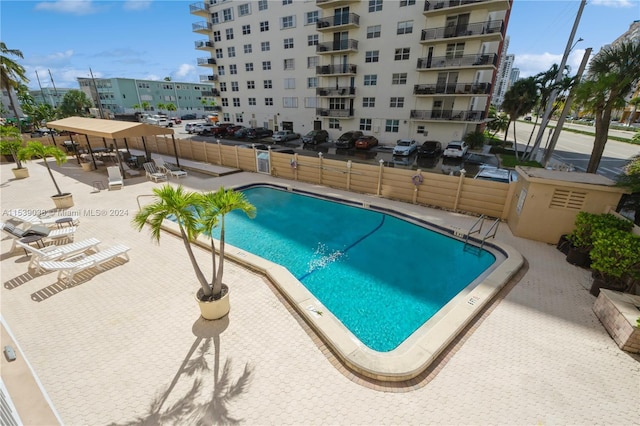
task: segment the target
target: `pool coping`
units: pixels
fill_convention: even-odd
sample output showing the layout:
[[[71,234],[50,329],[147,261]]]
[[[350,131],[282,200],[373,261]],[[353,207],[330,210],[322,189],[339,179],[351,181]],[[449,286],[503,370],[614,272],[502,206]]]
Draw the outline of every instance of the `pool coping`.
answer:
[[[522,267],[524,263],[522,255],[509,245],[491,240],[483,245],[504,255],[501,263],[482,275],[458,294],[394,350],[387,352],[374,351],[361,342],[301,283],[284,267],[231,245],[225,243],[225,257],[267,277],[309,325],[348,367],[361,374],[380,381],[404,381],[416,377],[426,370],[437,357],[482,310]],[[461,241],[458,229],[442,227],[419,218],[413,213],[397,208],[382,207],[369,202],[342,197],[333,197],[305,190],[295,189],[288,185],[277,185],[266,183],[254,183],[233,188],[239,190],[255,187],[269,187],[374,210],[408,220],[416,224],[431,227]],[[162,228],[180,238],[179,228],[175,222],[164,220]],[[193,243],[208,250],[211,246],[208,238],[202,235]],[[476,245],[481,242],[473,237],[468,239]]]

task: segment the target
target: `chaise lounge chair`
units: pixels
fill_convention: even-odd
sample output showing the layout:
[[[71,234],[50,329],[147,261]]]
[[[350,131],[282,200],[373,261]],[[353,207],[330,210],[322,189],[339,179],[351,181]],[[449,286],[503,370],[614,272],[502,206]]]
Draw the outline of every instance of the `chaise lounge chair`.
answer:
[[[52,216],[36,215],[34,210],[24,209],[12,209],[7,212],[8,216],[15,220],[20,222],[24,229],[34,225],[39,225],[51,227],[55,227],[60,224],[65,223],[72,225],[79,225],[79,218],[70,216]]]
[[[68,227],[60,229],[51,229],[41,225],[34,225],[25,230],[3,222],[0,222],[0,229],[1,229],[13,238],[11,250],[12,252],[15,248],[17,240],[27,237],[40,237],[41,241],[44,243],[51,240],[66,239],[72,241],[76,230],[75,226]]]
[[[108,176],[108,184],[109,190],[116,188],[120,189],[123,187],[124,183],[122,174],[121,174],[119,166],[107,166]]]
[[[158,159],[154,159],[159,169],[169,176],[173,176],[178,178],[187,176],[187,172],[183,170],[176,165],[171,163],[165,162],[164,159],[160,158]]]
[[[35,267],[37,273],[41,270],[40,262],[47,261],[61,260],[90,250],[99,251],[98,245],[101,241],[95,238],[88,239],[63,245],[49,245],[42,248],[33,247],[29,244],[18,241],[15,243],[26,251],[31,254],[31,257],[28,269]]]
[[[152,179],[156,182],[158,182],[158,180],[167,180],[167,176],[166,174],[159,171],[156,166],[155,163],[151,162],[147,162],[143,164],[143,166],[146,172],[147,178]]]
[[[129,258],[127,252],[131,249],[123,245],[117,245],[87,256],[83,254],[63,261],[44,261],[39,263],[41,268],[48,271],[59,271],[58,276],[58,280],[62,279],[66,274],[66,281],[67,285],[71,285],[75,274],[94,267],[100,269],[101,264],[114,259],[119,256],[123,256],[128,262]]]

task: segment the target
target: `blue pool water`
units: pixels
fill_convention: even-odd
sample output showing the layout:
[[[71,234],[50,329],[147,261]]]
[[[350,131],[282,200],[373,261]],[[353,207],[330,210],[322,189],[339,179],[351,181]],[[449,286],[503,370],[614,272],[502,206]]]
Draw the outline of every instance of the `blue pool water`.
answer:
[[[386,214],[272,188],[258,187],[243,190],[250,202],[257,207],[256,219],[248,219],[244,213],[233,212],[225,217],[227,243],[284,266],[365,345],[374,350],[384,352],[393,350],[447,303],[495,262],[495,257],[487,251],[465,251],[461,242],[455,239]]]

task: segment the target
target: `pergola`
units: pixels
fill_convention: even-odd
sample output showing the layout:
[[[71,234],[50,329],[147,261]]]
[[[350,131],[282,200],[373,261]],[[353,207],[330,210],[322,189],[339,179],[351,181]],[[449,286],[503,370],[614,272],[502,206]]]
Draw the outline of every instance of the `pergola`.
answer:
[[[127,137],[141,137],[143,144],[147,160],[150,159],[145,140],[146,136],[167,135],[171,135],[174,148],[176,162],[179,167],[179,161],[173,129],[161,127],[153,125],[141,123],[112,120],[78,117],[74,117],[76,116],[48,122],[46,126],[53,129],[63,130],[79,134],[84,134],[86,138],[90,153],[95,167],[95,162],[89,141],[88,136],[95,136],[113,140],[115,146],[117,151],[117,138],[123,138],[128,151]],[[120,159],[118,155],[118,163]]]

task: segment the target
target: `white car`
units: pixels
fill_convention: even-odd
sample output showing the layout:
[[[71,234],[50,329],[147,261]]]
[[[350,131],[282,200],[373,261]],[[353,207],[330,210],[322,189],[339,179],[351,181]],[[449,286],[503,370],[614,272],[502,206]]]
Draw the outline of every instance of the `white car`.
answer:
[[[185,125],[185,131],[190,134],[194,133],[198,133],[196,132],[196,128],[199,124],[200,125],[205,123],[191,122],[190,122]]]
[[[462,141],[451,141],[444,150],[443,155],[444,157],[455,158],[463,158],[467,153],[469,148],[466,142]]]
[[[509,183],[517,181],[517,173],[513,170],[500,168],[493,166],[481,166],[478,172],[475,176],[474,179],[488,180],[496,182]]]
[[[284,131],[279,131],[273,134],[272,139],[275,142],[282,142],[290,140],[295,140],[300,138],[300,135],[291,131],[287,130],[282,130]]]
[[[399,139],[397,143],[393,150],[393,155],[408,156],[417,150],[417,142],[412,139]]]

